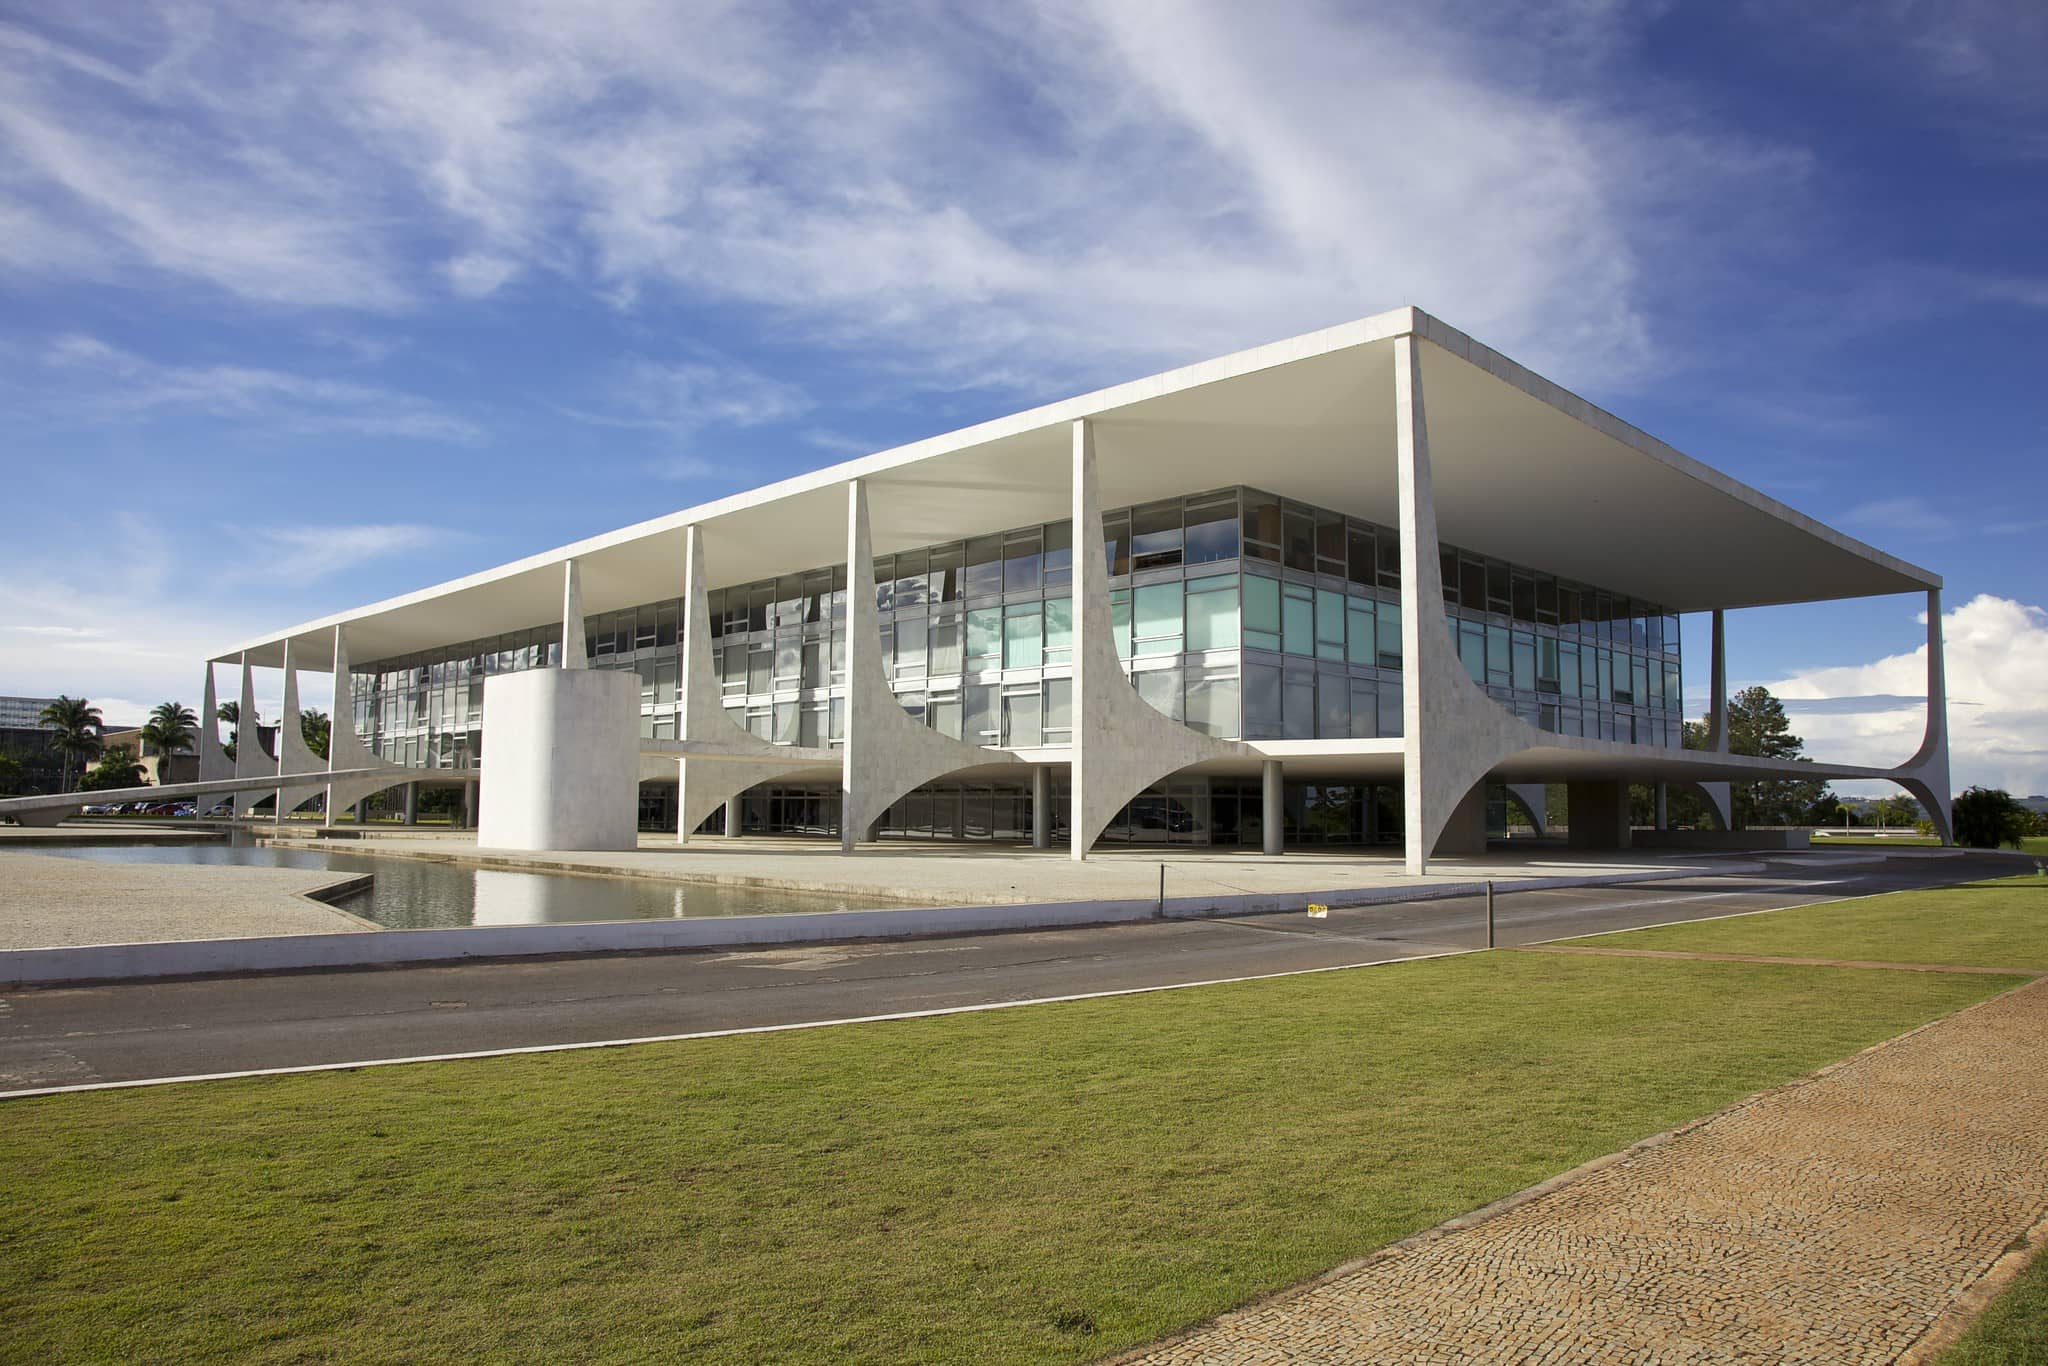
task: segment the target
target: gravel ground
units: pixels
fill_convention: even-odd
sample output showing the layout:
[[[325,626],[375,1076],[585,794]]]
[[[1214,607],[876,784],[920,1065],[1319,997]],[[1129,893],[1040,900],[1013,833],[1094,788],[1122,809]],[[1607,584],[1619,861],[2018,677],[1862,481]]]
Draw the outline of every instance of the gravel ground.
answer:
[[[304,898],[304,892],[345,879],[344,875],[315,870],[196,865],[98,862],[0,848],[0,950],[348,931],[372,928],[355,917]]]

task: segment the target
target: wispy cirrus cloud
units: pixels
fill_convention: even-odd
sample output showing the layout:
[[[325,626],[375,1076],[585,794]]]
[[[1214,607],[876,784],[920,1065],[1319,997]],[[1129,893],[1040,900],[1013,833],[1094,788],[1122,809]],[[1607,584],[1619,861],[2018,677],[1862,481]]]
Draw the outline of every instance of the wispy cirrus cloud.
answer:
[[[1208,0],[1165,5],[1059,0],[1025,10],[645,6],[636,0],[420,7],[366,0],[358,5],[149,9],[122,25],[89,11],[51,12],[3,29],[0,137],[21,168],[0,187],[0,219],[18,223],[16,263],[54,270],[62,243],[82,244],[69,269],[162,272],[265,303],[387,310],[491,295],[530,277],[564,281],[634,313],[675,297],[737,305],[908,385],[1038,387],[1217,352],[1414,301],[1583,384],[1640,375],[1660,364],[1644,281],[1664,258],[1710,271],[1713,241],[1695,211],[1783,197],[1800,176],[1798,157],[1652,101],[1615,74],[1647,20],[1626,10],[1594,5],[1523,17],[1405,14],[1304,3],[1268,13]]]
[[[341,431],[367,435],[465,443],[479,441],[484,433],[478,424],[434,402],[385,387],[236,364],[193,365],[158,362],[85,335],[71,334],[52,341],[43,358],[52,373],[74,382],[69,398],[88,392],[98,413],[132,419],[152,414],[184,412],[303,432]]]
[[[260,567],[265,573],[283,573],[312,578],[333,574],[385,557],[429,549],[469,538],[465,532],[418,524],[327,525],[306,523],[261,526],[243,531],[263,558]]]

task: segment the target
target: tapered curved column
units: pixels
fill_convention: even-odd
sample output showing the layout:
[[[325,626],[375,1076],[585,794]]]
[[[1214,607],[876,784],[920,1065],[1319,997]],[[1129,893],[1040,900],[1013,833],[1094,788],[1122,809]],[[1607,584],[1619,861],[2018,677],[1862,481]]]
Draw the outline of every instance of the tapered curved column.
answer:
[[[1073,651],[1073,693],[1075,710],[1071,767],[1071,858],[1081,860],[1119,809],[1159,779],[1202,760],[1240,756],[1252,752],[1241,743],[1214,739],[1165,716],[1139,696],[1123,669],[1114,645],[1101,507],[1097,489],[1094,424],[1085,419],[1072,423],[1072,511],[1076,640]]]
[[[1548,829],[1547,810],[1547,792],[1544,784],[1538,783],[1506,784],[1506,791],[1512,801],[1521,806],[1530,818],[1532,828],[1538,837],[1545,835]]]
[[[848,482],[847,719],[841,758],[841,849],[849,854],[896,801],[921,786],[953,772],[1014,757],[1003,751],[972,745],[943,734],[912,718],[900,704],[885,674],[881,655],[868,501],[864,480]]]
[[[333,692],[327,772],[372,769],[387,771],[389,779],[373,777],[327,782],[323,825],[334,825],[338,812],[376,793],[412,780],[416,772],[373,754],[354,727],[352,673],[344,626],[337,625],[333,630],[332,659]]]
[[[239,779],[267,776],[276,773],[276,759],[263,749],[255,705],[252,667],[245,651],[240,658],[240,679],[234,776]],[[236,793],[234,800],[235,815],[247,817],[261,801],[272,794],[261,790]]]
[[[780,746],[766,742],[733,724],[723,703],[721,686],[713,669],[708,596],[701,527],[686,527],[684,612],[679,695],[678,737],[698,756],[678,759],[678,843],[685,843],[700,824],[727,801],[754,786],[780,777],[816,772],[820,765],[840,763],[840,755],[828,748]]]
[[[1952,797],[1948,739],[1944,641],[1940,589],[1930,589],[1927,594],[1927,715],[1923,741],[1912,757],[1897,772],[1897,782],[1923,804],[1943,845],[1953,845]]]
[[[288,639],[284,645],[283,670],[283,712],[278,731],[278,770],[280,778],[321,773],[327,762],[311,752],[304,739],[299,698],[297,660],[293,641]],[[292,810],[321,791],[323,784],[314,783],[279,787],[274,814],[280,822]]]
[[[199,782],[209,782],[231,779],[234,775],[234,766],[223,750],[219,736],[218,701],[213,665],[210,661],[204,666],[203,705],[198,732]],[[231,798],[201,797],[196,800],[195,808],[201,816],[209,814],[224,801],[232,805]]]
[[[1710,702],[1706,751],[1725,755],[1730,752],[1731,728],[1729,713],[1725,619],[1725,610],[1715,609],[1711,615],[1710,670]],[[1714,812],[1723,831],[1732,831],[1732,785],[1726,780],[1696,782],[1691,786],[1702,802]]]
[[[1431,477],[1419,339],[1412,334],[1394,339],[1396,455],[1399,494],[1403,656],[1405,871],[1419,876],[1469,793],[1503,760],[1525,747],[1529,733],[1515,718],[1479,691],[1457,656],[1443,604],[1439,543]]]

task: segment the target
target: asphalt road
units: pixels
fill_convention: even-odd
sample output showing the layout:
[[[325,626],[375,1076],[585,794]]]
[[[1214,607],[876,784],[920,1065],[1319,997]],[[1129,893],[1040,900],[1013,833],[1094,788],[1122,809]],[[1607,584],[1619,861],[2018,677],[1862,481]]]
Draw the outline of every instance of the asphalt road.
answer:
[[[0,994],[0,1098],[24,1090],[651,1038],[720,1030],[777,1027],[1374,964],[1484,946],[1484,898],[1466,897],[1344,910],[1319,920],[1293,914],[977,935],[902,942],[617,955],[32,989]],[[1497,943],[1510,945],[1996,876],[2012,870],[1997,860],[1905,857],[1848,865],[1809,860],[1773,861],[1765,873],[1501,895],[1496,906]]]

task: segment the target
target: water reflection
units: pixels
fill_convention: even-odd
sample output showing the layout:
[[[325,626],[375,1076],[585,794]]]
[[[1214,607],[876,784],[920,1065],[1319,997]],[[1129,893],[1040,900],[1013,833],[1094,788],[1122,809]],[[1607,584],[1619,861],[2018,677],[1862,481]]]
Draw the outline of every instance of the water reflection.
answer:
[[[889,904],[883,899],[865,899],[855,904],[840,896],[577,874],[480,869],[454,864],[323,850],[281,849],[259,844],[239,831],[230,842],[184,844],[47,846],[37,851],[59,856],[110,862],[148,862],[300,868],[328,871],[343,875],[372,874],[371,888],[334,904],[386,928],[432,928],[707,917],[844,910]]]

